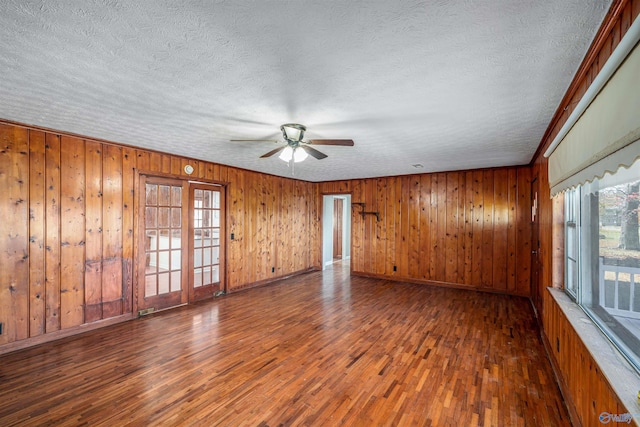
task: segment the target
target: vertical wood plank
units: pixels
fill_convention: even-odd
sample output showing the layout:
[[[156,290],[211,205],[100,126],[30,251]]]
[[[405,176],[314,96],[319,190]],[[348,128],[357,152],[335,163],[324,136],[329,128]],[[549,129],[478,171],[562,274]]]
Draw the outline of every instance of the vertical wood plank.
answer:
[[[496,169],[494,173],[493,209],[494,213],[493,218],[493,249],[492,264],[493,272],[492,277],[493,289],[503,291],[507,289],[507,263],[508,257],[507,253],[508,231],[508,173],[506,169]]]
[[[438,228],[438,174],[430,174],[430,182],[431,194],[429,207],[430,211],[429,239],[430,249],[429,276],[431,280],[438,280],[437,275],[437,266],[440,261],[440,258],[438,244],[438,236],[437,232]]]
[[[162,155],[161,153],[155,152],[150,152],[149,154],[150,166],[150,171],[157,172],[169,173],[170,171],[163,170],[162,165],[162,161],[163,157],[170,157],[167,155]]]
[[[61,159],[60,136],[47,133],[45,139],[45,181],[46,185],[45,218],[46,223],[45,238],[45,282],[46,328],[47,333],[59,330],[61,326],[60,299],[61,261],[60,256],[61,250],[60,243],[61,197],[61,168],[60,163]]]
[[[457,218],[456,236],[457,252],[456,261],[457,259],[457,266],[456,283],[461,284],[467,284],[464,280],[465,270],[465,253],[466,249],[465,242],[465,236],[467,231],[466,210],[466,176],[465,172],[458,172],[457,208],[458,213]]]
[[[351,211],[352,236],[351,245],[351,271],[363,271],[362,261],[363,243],[363,229],[364,225],[360,213],[361,207],[357,205],[353,204]],[[363,180],[356,180],[353,187],[352,200],[353,203],[360,203],[363,201]]]
[[[392,274],[402,275],[402,270],[401,265],[403,262],[402,258],[407,256],[404,250],[403,239],[406,237],[403,235],[404,219],[402,216],[403,210],[403,181],[402,177],[396,177],[392,179],[395,188],[394,211],[395,231],[396,229],[395,240],[394,267],[395,265],[397,272]]]
[[[474,194],[475,196],[473,173],[468,171],[465,175],[466,182],[465,185],[466,189],[465,206],[465,256],[464,254],[465,261],[464,276],[461,283],[472,285],[473,283],[473,268],[474,264],[473,251],[473,242],[475,219],[475,205]]]
[[[86,171],[85,169],[86,179],[85,186],[86,201],[85,222],[86,226],[85,271],[85,319],[87,323],[102,319],[102,229],[103,225],[102,220],[102,144],[95,142],[87,141],[85,145]]]
[[[420,234],[419,243],[420,259],[421,261],[419,274],[420,278],[427,280],[431,279],[429,266],[430,262],[430,254],[431,250],[430,243],[430,213],[431,191],[431,180],[428,174],[422,174],[420,177],[420,204],[419,223]]]
[[[385,213],[386,231],[386,236],[385,249],[386,253],[385,258],[385,266],[384,268],[385,274],[391,275],[395,274],[393,268],[396,263],[396,236],[398,232],[396,220],[396,208],[398,197],[396,193],[396,182],[397,178],[392,177],[385,179],[386,199]]]
[[[517,293],[517,283],[516,285],[518,271],[516,262],[517,258],[517,228],[516,224],[517,216],[517,191],[518,187],[517,176],[517,168],[511,168],[507,171],[508,175],[508,193],[507,200],[508,204],[507,229],[507,261],[506,274],[507,286],[506,288],[509,293]]]
[[[84,323],[84,305],[85,219],[85,154],[84,141],[74,137],[62,136],[61,141],[61,222],[60,239],[61,251],[61,328],[64,329]]]
[[[408,252],[408,276],[414,278],[420,277],[421,258],[420,257],[420,196],[420,177],[417,175],[408,176],[409,185],[408,210],[408,226],[409,230],[407,238]]]
[[[531,197],[531,170],[528,168],[518,168],[517,173],[518,184],[517,191],[517,206],[516,211],[517,237],[517,250],[516,261],[518,274],[516,281],[516,287],[517,293],[524,295],[531,295],[531,209],[530,203]]]
[[[447,268],[446,250],[447,236],[446,238],[447,216],[447,173],[438,173],[437,176],[437,218],[437,246],[438,251],[435,280],[443,282],[446,282],[446,266]]]
[[[29,337],[39,336],[46,332],[45,273],[45,226],[46,222],[45,213],[46,200],[45,177],[46,172],[45,157],[45,133],[41,131],[29,130],[29,293]]]
[[[459,174],[456,172],[451,172],[446,175],[445,184],[446,197],[445,210],[445,228],[444,232],[445,238],[444,245],[445,257],[443,261],[445,265],[445,272],[444,281],[451,283],[456,283],[458,279],[458,229],[459,225],[458,220],[458,204],[459,206],[458,178]]]
[[[123,236],[122,230],[123,200],[122,155],[122,147],[108,145],[103,148],[103,234],[103,260],[102,293],[104,305],[104,317],[112,317],[122,314],[122,273],[123,269],[122,258]]]
[[[494,187],[493,170],[485,170],[482,174],[482,189],[484,200],[482,242],[482,268],[481,266],[482,276],[481,283],[484,288],[491,288],[494,286],[493,279],[493,242],[494,236],[493,232],[494,222]]]
[[[130,313],[133,309],[133,279],[134,233],[134,191],[135,185],[134,181],[136,164],[135,150],[124,146],[122,153],[123,159],[122,175],[123,187],[123,217],[122,224],[123,232],[122,253],[123,271],[122,275],[123,287],[123,313]]]
[[[376,222],[376,247],[374,265],[374,271],[378,274],[385,274],[387,266],[387,250],[389,238],[387,231],[388,218],[387,213],[387,196],[388,198],[387,188],[389,180],[386,178],[376,179],[376,206],[375,211],[379,212],[381,220]]]
[[[29,239],[28,202],[29,192],[29,134],[27,129],[0,125],[0,192],[0,267],[0,311],[1,321],[6,323],[6,332],[0,335],[0,344],[28,338],[29,333]]]

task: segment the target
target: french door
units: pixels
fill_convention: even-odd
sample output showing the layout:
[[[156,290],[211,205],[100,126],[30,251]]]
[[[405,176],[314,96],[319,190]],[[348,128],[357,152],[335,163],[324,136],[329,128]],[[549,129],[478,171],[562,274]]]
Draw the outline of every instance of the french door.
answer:
[[[190,294],[190,300],[194,301],[212,296],[221,289],[221,279],[224,275],[224,232],[224,206],[223,187],[192,183],[190,189],[190,209],[192,213],[190,217],[190,238],[189,242],[190,266],[189,272]]]
[[[222,289],[224,273],[224,200],[223,187],[166,178],[140,175],[140,185],[138,233],[138,265],[137,309],[139,313],[163,309],[210,297]]]
[[[140,180],[138,262],[138,310],[162,309],[186,303],[188,295],[188,258],[182,250],[188,247],[188,182],[184,181],[141,175]]]

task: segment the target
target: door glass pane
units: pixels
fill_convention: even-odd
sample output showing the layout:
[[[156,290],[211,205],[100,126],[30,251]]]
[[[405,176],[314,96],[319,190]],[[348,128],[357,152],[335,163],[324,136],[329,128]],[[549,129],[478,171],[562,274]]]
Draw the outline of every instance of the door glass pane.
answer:
[[[167,228],[170,226],[170,222],[169,218],[170,212],[170,208],[159,208],[158,211],[158,227]]]
[[[218,264],[219,262],[219,248],[218,246],[214,246],[212,249],[212,264]]]
[[[215,283],[220,281],[219,272],[219,266],[217,265],[213,266],[212,267],[212,283]]]
[[[172,189],[171,206],[178,207],[180,207],[182,203],[182,188],[177,186],[173,186]]]
[[[194,287],[198,287],[202,286],[202,268],[195,268],[194,271]]]
[[[180,228],[181,226],[181,216],[182,212],[181,208],[172,208],[171,211],[171,227],[174,228]]]
[[[160,229],[159,231],[158,229],[159,235],[159,237],[158,248],[162,250],[165,249],[169,249],[170,245],[169,244],[170,240],[169,239],[169,234],[170,230],[168,229]]]
[[[163,206],[169,206],[170,204],[170,195],[171,193],[170,188],[172,187],[165,185],[159,185],[159,190],[158,205]]]
[[[218,209],[220,208],[220,192],[216,191],[214,192],[213,193],[213,200],[212,207]]]
[[[158,241],[157,234],[157,230],[147,230],[146,233],[147,238],[145,242],[145,249],[148,251],[152,251],[157,249]]]
[[[153,184],[146,184],[146,205],[152,205],[150,206],[157,205],[157,185]]]
[[[157,208],[153,207],[146,207],[145,212],[145,227],[148,228],[153,228],[157,227]]]
[[[171,248],[176,249],[182,248],[181,247],[181,229],[177,228],[179,229],[173,229],[172,231]]]
[[[171,292],[180,291],[181,289],[181,271],[172,271],[171,274],[171,284],[170,288]]]
[[[145,277],[145,297],[154,296],[157,294],[157,276],[155,275],[148,275],[146,276]]]
[[[158,294],[164,294],[169,292],[170,288],[170,277],[169,273],[160,273],[162,274],[158,274]]]
[[[199,248],[194,250],[194,257],[193,261],[194,263],[194,267],[201,267],[202,265],[202,259],[203,249],[202,249]]]

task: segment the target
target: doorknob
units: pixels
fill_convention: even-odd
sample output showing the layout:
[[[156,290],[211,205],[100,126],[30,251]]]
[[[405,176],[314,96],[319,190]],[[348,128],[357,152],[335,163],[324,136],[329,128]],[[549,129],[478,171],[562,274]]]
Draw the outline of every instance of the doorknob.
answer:
[[[532,254],[535,255],[539,252],[535,250],[532,250]]]

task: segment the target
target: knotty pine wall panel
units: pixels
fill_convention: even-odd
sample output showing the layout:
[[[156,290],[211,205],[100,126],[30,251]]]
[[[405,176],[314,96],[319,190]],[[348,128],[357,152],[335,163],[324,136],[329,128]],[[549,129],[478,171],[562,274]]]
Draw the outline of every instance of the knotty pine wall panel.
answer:
[[[530,242],[531,234],[530,213],[531,169],[526,166],[475,171],[461,171],[321,183],[320,192],[324,194],[352,193],[352,244],[351,261],[353,273],[410,281],[439,284],[530,296]],[[361,216],[362,207],[356,203],[364,203],[364,211],[381,213],[379,222],[374,215]]]
[[[0,202],[0,235],[2,239],[0,243],[0,312],[6,313],[5,327],[6,331],[0,337],[2,341],[23,339],[29,336],[29,322],[28,307],[30,295],[27,278],[29,274],[29,261],[28,257],[29,249],[28,193],[29,187],[29,132],[25,129],[10,129],[0,134]],[[24,218],[18,223],[12,222],[12,218]]]
[[[544,337],[546,344],[557,370],[563,373],[560,377],[561,385],[569,406],[573,411],[573,417],[577,417],[582,426],[601,426],[599,415],[604,412],[619,414],[628,412],[622,404],[595,361],[550,293],[546,290],[544,297],[545,312],[543,317]]]
[[[48,340],[47,335],[85,330],[79,327],[107,320],[124,320],[132,317],[135,297],[135,266],[133,261],[136,212],[134,206],[136,171],[185,179],[199,179],[225,184],[227,207],[227,233],[234,233],[234,241],[227,239],[227,290],[232,292],[320,266],[321,253],[318,246],[321,203],[317,184],[271,176],[212,163],[134,148],[0,121],[0,214],[4,220],[0,222],[0,317],[4,330],[0,338],[0,353]],[[195,166],[191,177],[183,172],[186,163]]]

